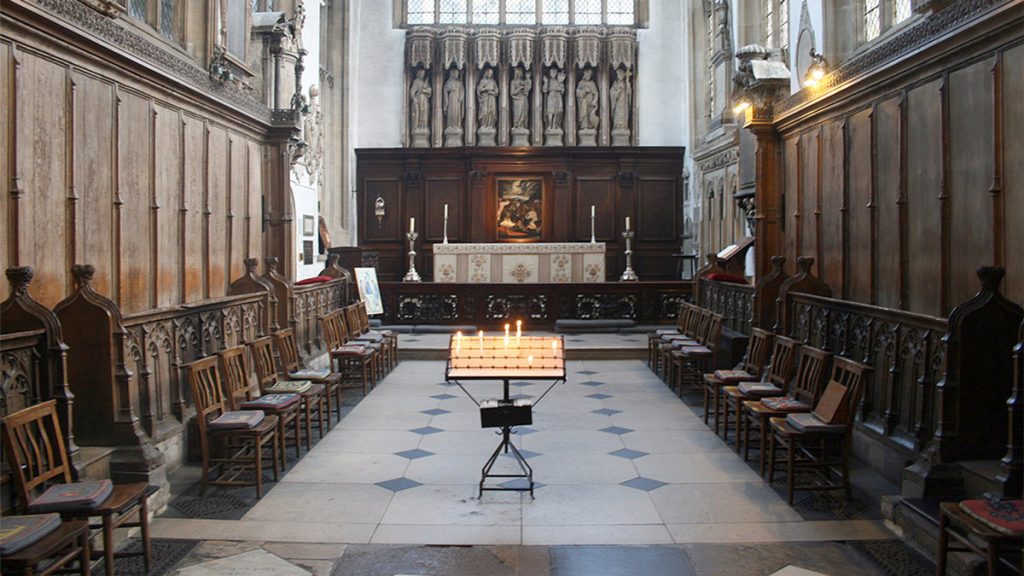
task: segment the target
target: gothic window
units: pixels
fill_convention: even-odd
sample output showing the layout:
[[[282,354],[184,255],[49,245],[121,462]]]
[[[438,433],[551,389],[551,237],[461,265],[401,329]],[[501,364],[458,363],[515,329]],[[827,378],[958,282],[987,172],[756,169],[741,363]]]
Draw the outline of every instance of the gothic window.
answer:
[[[912,10],[911,0],[864,0],[862,22],[862,42],[867,43],[877,38],[885,31],[906,20],[911,16]]]
[[[247,31],[248,3],[244,0],[222,0],[226,2],[225,27],[226,36],[225,40],[227,51],[232,55],[244,60],[246,51],[248,36]]]
[[[181,42],[183,17],[181,12],[183,3],[178,0],[129,0],[127,7],[128,16],[133,19],[142,22],[156,30],[162,37],[177,43]]]
[[[788,52],[789,42],[789,0],[763,0],[763,14],[765,46],[770,49],[780,49]]]
[[[611,25],[638,26],[637,15],[648,0],[400,0],[402,4],[404,25],[433,25],[456,24],[525,26],[534,25]]]

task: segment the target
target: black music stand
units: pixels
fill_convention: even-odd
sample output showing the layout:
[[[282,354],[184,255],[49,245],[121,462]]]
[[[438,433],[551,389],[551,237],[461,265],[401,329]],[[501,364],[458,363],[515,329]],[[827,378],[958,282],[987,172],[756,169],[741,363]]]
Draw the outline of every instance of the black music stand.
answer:
[[[456,383],[481,410],[481,426],[500,428],[502,440],[483,466],[479,486],[479,497],[486,491],[528,491],[532,498],[534,485],[531,467],[510,439],[513,427],[532,423],[532,406],[538,403],[557,383],[565,381],[564,344],[562,336],[540,337],[491,337],[455,335],[451,337],[445,375],[446,381]],[[510,397],[510,383],[512,379],[551,381],[551,385],[532,403],[519,401]],[[503,382],[503,395],[501,399],[478,401],[460,382],[470,380],[499,380]],[[522,474],[495,474],[491,472],[499,454],[511,452],[520,468]],[[487,478],[527,478],[528,487],[485,486]]]

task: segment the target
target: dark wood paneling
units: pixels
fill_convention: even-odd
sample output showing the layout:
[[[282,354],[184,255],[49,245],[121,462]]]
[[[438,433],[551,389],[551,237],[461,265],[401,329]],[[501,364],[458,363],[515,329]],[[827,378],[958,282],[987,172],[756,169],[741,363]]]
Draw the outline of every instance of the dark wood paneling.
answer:
[[[872,125],[871,110],[864,110],[850,117],[847,124],[848,172],[847,253],[848,257],[847,263],[849,292],[845,296],[849,299],[860,302],[870,303],[872,295],[872,245],[873,239],[871,223],[870,204],[872,200],[872,151],[871,131]]]
[[[899,98],[891,98],[878,104],[874,111],[875,131],[875,203],[877,250],[877,276],[875,283],[877,290],[877,305],[898,308],[900,304],[901,258],[900,220],[899,216],[900,184],[900,137]]]
[[[160,159],[156,162],[155,201],[153,208],[156,213],[154,218],[156,226],[153,234],[156,275],[155,280],[157,291],[156,306],[161,307],[176,305],[182,301],[180,275],[183,263],[180,242],[181,225],[180,208],[180,197],[182,189],[181,159],[182,153],[181,123],[177,111],[161,106],[156,106],[156,113],[154,158]]]
[[[818,164],[819,138],[818,130],[814,130],[804,134],[801,140],[801,169],[800,195],[798,199],[801,214],[800,223],[800,236],[799,255],[815,258],[815,265],[820,270],[821,265],[820,258],[817,252],[817,221],[819,209],[817,196],[819,168]]]
[[[11,260],[13,248],[16,244],[16,230],[13,225],[16,219],[11,217],[11,194],[0,190],[0,224],[4,228],[0,233],[0,268],[5,270],[15,264]],[[0,42],[0,88],[6,96],[13,92],[8,87],[12,79],[11,45],[6,42]],[[11,126],[12,107],[8,105],[0,105],[0,126],[4,127],[0,132],[0,150],[6,151],[11,150],[12,143],[11,132],[7,127]],[[0,182],[7,183],[12,183],[12,167],[10,163],[12,154],[0,154]],[[5,300],[9,294],[9,286],[0,286],[0,301]]]
[[[678,183],[676,179],[664,179],[640,178],[638,186],[638,212],[633,225],[637,231],[637,241],[666,242],[673,242],[678,240],[678,230],[677,226],[680,219]]]
[[[89,75],[76,74],[72,76],[76,85],[74,157],[75,187],[79,199],[76,208],[77,217],[74,232],[77,239],[74,261],[94,263],[97,268],[92,284],[97,291],[104,294],[112,294],[113,252],[111,248],[113,241],[114,187],[114,135],[113,130],[114,88],[112,84]],[[107,114],[86,114],[82,112],[92,110],[106,110]]]
[[[611,177],[603,178],[599,177],[593,178],[577,177],[575,181],[577,202],[575,223],[576,231],[574,241],[589,241],[591,237],[591,228],[590,207],[594,206],[595,211],[594,226],[594,232],[597,241],[607,242],[614,240],[613,235],[616,228],[615,223],[618,219],[614,211],[615,178]]]
[[[1005,238],[1004,265],[1007,271],[1004,292],[1008,298],[1019,303],[1024,303],[1024,222],[1021,216],[1024,212],[1024,139],[1024,104],[1024,59],[1024,45],[1019,45],[1004,53],[1002,60],[1002,92],[1001,103],[1003,126],[1003,142],[1002,158],[1003,162],[1002,189]]]
[[[912,255],[908,263],[908,297],[907,308],[912,311],[937,316],[942,315],[940,271],[942,264],[940,245],[941,225],[940,204],[942,139],[939,119],[941,106],[940,81],[935,81],[909,91],[908,99],[908,152],[907,169],[908,253]]]
[[[152,184],[151,159],[153,142],[152,123],[152,111],[148,101],[132,93],[121,91],[119,95],[118,139],[119,145],[118,196],[123,203],[120,207],[120,275],[118,298],[114,298],[122,310],[132,313],[152,308],[150,283],[153,279],[151,255],[150,209]]]
[[[183,279],[184,302],[196,302],[204,299],[206,260],[204,252],[205,206],[204,202],[206,185],[205,174],[205,124],[197,118],[185,117],[183,127],[185,148],[183,165],[184,173],[184,196],[181,200],[181,205],[184,212],[184,256]]]
[[[228,189],[227,177],[228,171],[228,140],[226,131],[220,126],[212,125],[208,127],[207,140],[208,150],[206,178],[207,191],[205,203],[208,215],[206,223],[207,251],[207,298],[215,298],[226,295],[228,285],[231,280],[226,272],[229,262],[227,249],[228,237],[227,223]]]
[[[400,197],[401,186],[399,178],[367,178],[361,182],[363,191],[362,195],[363,233],[366,241],[387,240],[395,240],[402,232],[407,231],[407,221],[403,221]],[[374,201],[379,197],[384,200],[386,214],[381,222],[374,215]]]
[[[424,184],[424,190],[425,204],[424,211],[426,218],[421,236],[421,241],[428,242],[442,242],[444,235],[443,225],[444,207],[447,203],[449,211],[448,234],[450,243],[462,240],[461,223],[464,212],[461,208],[463,195],[464,181],[460,178],[426,178]]]
[[[992,207],[989,191],[992,179],[992,156],[993,106],[992,75],[993,59],[986,59],[950,73],[948,90],[949,106],[950,198],[951,208],[950,231],[950,283],[950,303],[954,305],[967,299],[977,291],[977,281],[971,272],[981,265],[989,265],[993,262],[992,235]],[[1018,138],[1023,136],[1019,126],[1010,136]],[[1019,213],[1014,219],[1018,225],[1024,225]]]
[[[794,136],[786,140],[784,144],[784,153],[786,160],[783,188],[782,219],[783,227],[786,232],[784,245],[786,258],[785,269],[789,274],[794,274],[796,270],[795,264],[799,250],[798,241],[799,229],[800,207],[798,202],[799,156],[800,151],[799,136]]]
[[[821,224],[822,272],[821,279],[830,285],[837,294],[844,281],[843,238],[844,226],[843,215],[845,207],[845,178],[844,167],[845,161],[844,132],[843,121],[836,120],[824,124],[821,129],[822,148],[821,175],[822,190],[821,197],[822,209]]]

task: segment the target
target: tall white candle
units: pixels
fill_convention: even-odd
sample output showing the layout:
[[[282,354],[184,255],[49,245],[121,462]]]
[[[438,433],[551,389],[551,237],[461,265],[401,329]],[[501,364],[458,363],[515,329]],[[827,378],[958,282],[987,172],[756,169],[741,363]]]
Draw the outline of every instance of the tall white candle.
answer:
[[[444,218],[448,218],[449,214],[449,206],[448,204],[444,204]]]
[[[628,215],[625,219],[625,228],[628,232],[630,229],[630,218]]]
[[[409,226],[410,232],[415,232],[415,218],[411,216]],[[627,227],[628,229],[628,225],[627,223]]]
[[[591,217],[594,218],[596,214],[595,205],[591,205]]]
[[[483,349],[484,330],[480,330],[478,336],[479,347],[482,352]]]

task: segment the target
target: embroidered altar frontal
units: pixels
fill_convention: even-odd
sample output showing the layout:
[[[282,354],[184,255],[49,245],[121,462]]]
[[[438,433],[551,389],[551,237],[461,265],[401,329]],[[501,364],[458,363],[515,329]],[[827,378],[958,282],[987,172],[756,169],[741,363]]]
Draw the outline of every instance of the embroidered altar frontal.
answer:
[[[434,281],[445,283],[580,283],[605,281],[605,243],[487,243],[433,244]]]

